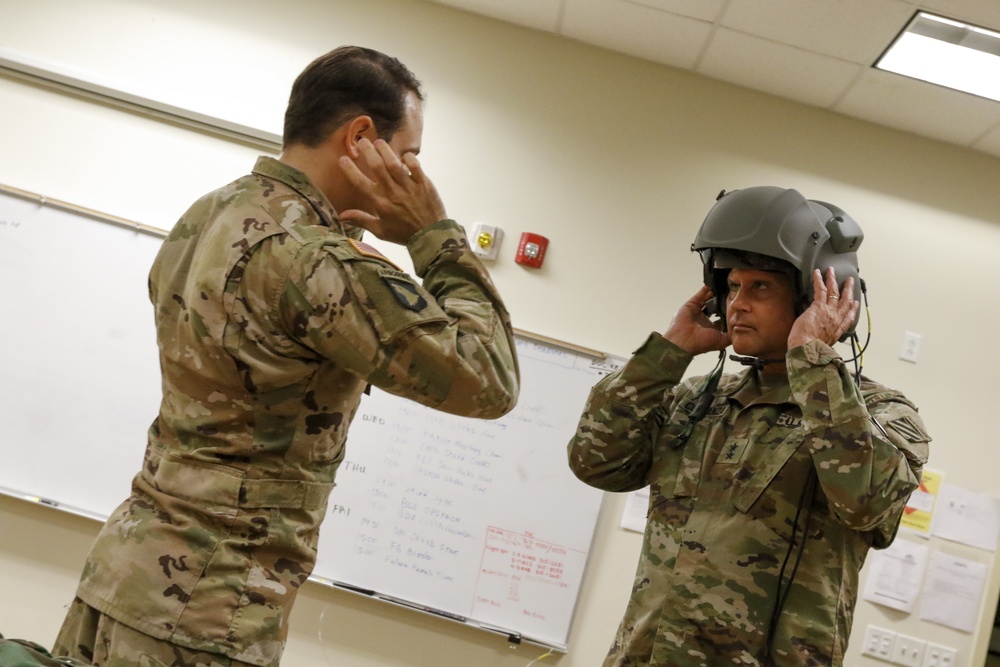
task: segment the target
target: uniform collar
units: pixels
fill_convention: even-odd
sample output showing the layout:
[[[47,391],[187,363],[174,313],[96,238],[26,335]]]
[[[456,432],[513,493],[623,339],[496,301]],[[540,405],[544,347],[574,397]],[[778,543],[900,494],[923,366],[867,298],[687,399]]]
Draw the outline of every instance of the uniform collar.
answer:
[[[740,373],[731,389],[725,392],[729,399],[734,401],[743,407],[753,404],[771,404],[775,405],[793,403],[791,396],[791,391],[787,376],[782,376],[763,380],[760,372],[750,368]]]
[[[327,198],[308,178],[303,172],[277,159],[267,156],[259,156],[253,169],[253,173],[278,181],[292,188],[310,203],[317,212],[325,225],[346,234],[344,226],[339,219],[337,212]]]

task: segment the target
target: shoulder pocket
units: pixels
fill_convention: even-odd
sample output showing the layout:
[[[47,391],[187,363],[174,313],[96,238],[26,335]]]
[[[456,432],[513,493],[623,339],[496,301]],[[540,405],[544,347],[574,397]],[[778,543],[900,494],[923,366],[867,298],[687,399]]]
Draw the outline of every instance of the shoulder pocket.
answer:
[[[449,319],[432,296],[410,276],[383,258],[362,254],[347,244],[327,245],[327,250],[339,261],[345,272],[349,287],[370,319],[383,344],[389,344],[406,331],[419,327],[429,327],[436,330],[446,325]]]

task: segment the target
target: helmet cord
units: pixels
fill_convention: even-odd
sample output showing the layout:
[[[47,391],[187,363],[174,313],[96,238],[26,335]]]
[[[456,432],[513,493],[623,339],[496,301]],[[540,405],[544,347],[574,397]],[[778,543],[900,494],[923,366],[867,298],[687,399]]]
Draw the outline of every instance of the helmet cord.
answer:
[[[777,577],[777,587],[775,595],[775,602],[769,624],[765,648],[764,665],[774,665],[771,657],[772,649],[781,615],[790,592],[802,558],[809,535],[808,530],[814,499],[814,494],[817,477],[814,469],[810,468],[807,479],[800,496],[796,513],[792,522],[792,531],[789,546]],[[792,552],[797,546],[797,553],[787,584],[784,579],[786,569]],[[806,512],[802,532],[801,541],[797,541],[799,526],[799,519],[804,507]]]
[[[725,349],[719,351],[719,359],[714,369],[705,377],[704,381],[693,398],[695,405],[683,430],[670,445],[675,449],[684,445],[701,419],[706,415],[713,400],[721,378],[725,359]]]
[[[858,350],[858,337],[856,333],[851,334],[850,338],[853,357],[844,361],[847,363],[855,362],[855,382],[860,386],[862,372],[864,361],[864,354],[870,342],[872,334],[872,322],[865,281],[861,279],[860,284],[865,307],[867,326],[867,332],[864,344]]]

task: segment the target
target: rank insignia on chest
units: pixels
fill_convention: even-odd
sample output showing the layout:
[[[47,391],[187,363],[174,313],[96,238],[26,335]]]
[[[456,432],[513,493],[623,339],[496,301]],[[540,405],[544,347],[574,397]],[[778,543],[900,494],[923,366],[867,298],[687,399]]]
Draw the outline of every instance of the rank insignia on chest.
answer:
[[[717,460],[717,464],[735,464],[741,461],[746,450],[749,440],[747,439],[729,439],[724,444],[720,452]]]
[[[399,278],[383,275],[382,280],[384,281],[400,303],[405,307],[416,312],[420,312],[428,305],[426,300],[419,291],[417,285],[406,279]]]

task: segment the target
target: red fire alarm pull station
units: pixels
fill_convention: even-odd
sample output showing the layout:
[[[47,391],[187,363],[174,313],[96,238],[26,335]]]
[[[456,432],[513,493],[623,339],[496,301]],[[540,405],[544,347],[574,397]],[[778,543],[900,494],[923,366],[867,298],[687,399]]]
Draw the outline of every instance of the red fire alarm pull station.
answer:
[[[517,263],[534,268],[541,268],[548,244],[548,239],[540,235],[526,232],[521,235],[515,259]]]

